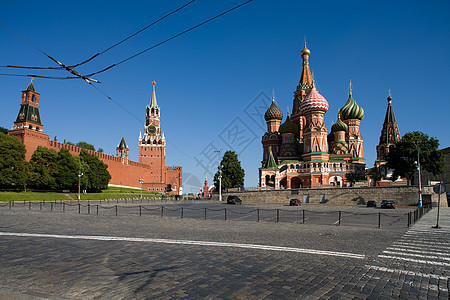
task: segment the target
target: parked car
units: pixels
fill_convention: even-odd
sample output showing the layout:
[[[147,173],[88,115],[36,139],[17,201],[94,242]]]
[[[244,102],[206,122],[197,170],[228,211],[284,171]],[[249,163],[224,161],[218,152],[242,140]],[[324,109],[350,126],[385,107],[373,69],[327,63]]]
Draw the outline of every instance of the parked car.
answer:
[[[242,200],[237,196],[229,195],[231,196],[228,196],[227,200],[227,204],[242,204]]]
[[[291,199],[289,205],[292,206],[300,206],[301,204],[300,200],[298,199]]]
[[[367,202],[367,207],[376,207],[377,206],[376,201],[371,200]]]
[[[395,209],[395,202],[390,200],[383,200],[381,203],[380,207],[383,208],[390,208]]]

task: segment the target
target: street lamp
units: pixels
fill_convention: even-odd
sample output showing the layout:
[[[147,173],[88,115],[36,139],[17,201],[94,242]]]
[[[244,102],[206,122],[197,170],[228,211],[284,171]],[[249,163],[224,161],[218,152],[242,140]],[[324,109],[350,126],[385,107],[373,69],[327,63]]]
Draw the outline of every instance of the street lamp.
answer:
[[[142,199],[143,188],[144,178],[145,177],[139,177],[139,181],[141,185],[141,188],[140,199]]]
[[[422,206],[422,201],[421,184],[421,179],[420,164],[419,147],[418,142],[415,142],[415,144],[417,148],[417,160],[418,178],[419,192],[419,196],[418,207],[421,208]]]
[[[221,189],[222,191],[221,185],[222,173],[222,169],[223,167],[220,163],[219,168],[219,201],[222,201],[222,193]],[[219,153],[218,154],[220,158],[220,150],[214,150],[215,153]]]
[[[80,163],[78,178],[79,178],[78,187],[78,204],[80,200],[80,191],[81,181],[81,177],[84,175],[81,171],[82,164],[83,165],[87,164],[85,163]]]

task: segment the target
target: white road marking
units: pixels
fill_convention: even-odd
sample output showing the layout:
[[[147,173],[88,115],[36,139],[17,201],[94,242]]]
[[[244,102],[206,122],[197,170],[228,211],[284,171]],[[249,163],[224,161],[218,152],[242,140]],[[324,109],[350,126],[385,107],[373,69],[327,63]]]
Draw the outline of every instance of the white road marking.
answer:
[[[413,247],[410,247],[387,247],[386,250],[390,250],[404,252],[425,253],[424,254],[438,255],[443,256],[450,257],[450,254],[448,253],[439,252],[431,251],[425,251],[409,249]],[[418,248],[416,247],[414,247],[414,248]],[[419,248],[422,249],[424,248]]]
[[[412,259],[403,257],[382,255],[378,255],[379,258],[395,259],[407,261],[419,263],[426,264],[436,265],[449,267],[450,265],[450,263],[439,262],[422,260]]]
[[[343,257],[361,259],[365,259],[365,255],[350,253],[329,251],[298,248],[277,246],[273,246],[253,244],[226,243],[220,242],[197,241],[185,240],[160,239],[146,238],[122,237],[102,236],[71,235],[40,234],[28,233],[20,233],[0,232],[0,236],[34,237],[41,238],[75,239],[87,240],[110,241],[146,242],[155,243],[173,244],[206,246],[227,247],[241,248],[263,250],[267,250],[285,252],[291,252],[311,254]]]
[[[426,255],[411,253],[399,251],[383,251],[383,253],[388,254],[400,255],[407,256],[411,256],[420,258],[433,259],[438,259],[448,261],[450,261],[450,258],[435,256],[430,255]]]

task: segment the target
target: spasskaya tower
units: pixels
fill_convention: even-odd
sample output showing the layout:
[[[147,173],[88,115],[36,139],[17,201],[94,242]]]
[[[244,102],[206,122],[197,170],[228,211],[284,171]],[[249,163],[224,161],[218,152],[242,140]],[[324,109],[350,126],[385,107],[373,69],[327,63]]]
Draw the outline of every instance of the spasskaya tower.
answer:
[[[160,121],[160,107],[157,105],[155,89],[156,82],[152,81],[153,89],[150,103],[146,108],[146,119],[144,131],[144,135],[139,135],[139,163],[147,164],[151,166],[151,174],[145,174],[145,183],[164,183],[165,181],[163,171],[165,168],[165,147],[166,143],[164,135],[161,130]]]

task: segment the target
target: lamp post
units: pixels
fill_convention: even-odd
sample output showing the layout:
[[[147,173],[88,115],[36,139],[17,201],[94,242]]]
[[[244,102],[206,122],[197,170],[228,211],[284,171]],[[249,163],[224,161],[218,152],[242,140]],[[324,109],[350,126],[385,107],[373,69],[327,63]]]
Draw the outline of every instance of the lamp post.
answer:
[[[422,206],[422,201],[421,184],[421,179],[420,164],[419,147],[418,142],[415,142],[417,149],[417,164],[418,174],[419,196],[418,207],[421,208]]]
[[[145,177],[139,177],[139,181],[141,185],[141,188],[140,199],[142,199],[143,188],[144,178]]]
[[[80,191],[81,181],[81,177],[83,176],[83,172],[82,174],[81,169],[82,165],[85,165],[85,163],[82,164],[80,163],[78,178],[79,178],[78,187],[78,204],[80,200]]]

